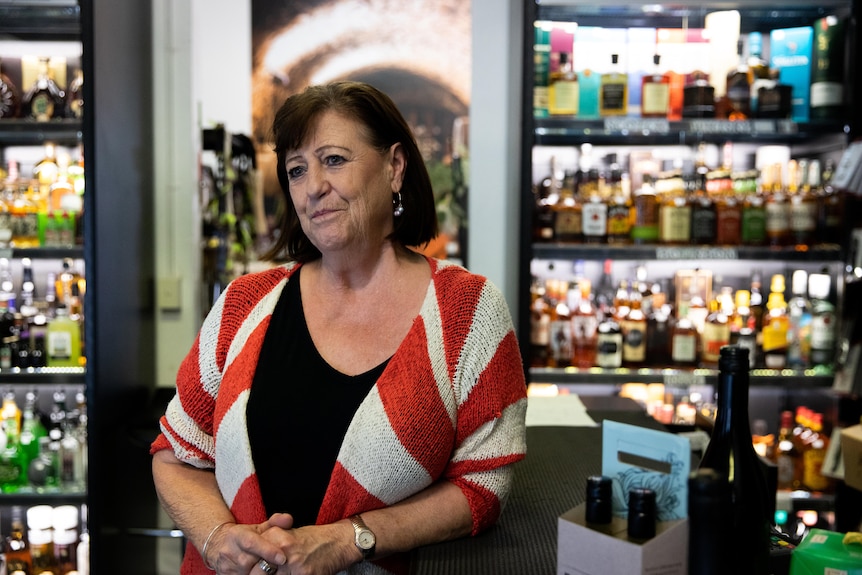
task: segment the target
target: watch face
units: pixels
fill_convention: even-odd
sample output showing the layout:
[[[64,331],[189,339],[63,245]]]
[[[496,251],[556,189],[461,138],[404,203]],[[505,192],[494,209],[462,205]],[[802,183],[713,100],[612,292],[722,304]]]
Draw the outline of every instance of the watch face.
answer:
[[[375,544],[375,538],[374,534],[369,531],[361,531],[357,537],[357,541],[358,545],[364,549],[368,549],[372,548]]]

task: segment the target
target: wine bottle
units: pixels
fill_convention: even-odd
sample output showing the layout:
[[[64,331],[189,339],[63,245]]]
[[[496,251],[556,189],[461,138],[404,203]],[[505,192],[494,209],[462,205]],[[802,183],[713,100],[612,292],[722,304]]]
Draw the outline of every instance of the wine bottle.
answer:
[[[713,433],[699,467],[703,469],[713,469],[727,476],[731,486],[733,550],[728,559],[733,563],[727,571],[747,575],[764,575],[768,573],[771,523],[770,512],[770,499],[774,499],[774,494],[770,493],[761,461],[754,450],[748,412],[749,376],[748,350],[737,346],[724,346],[720,352],[717,388],[717,410]]]
[[[730,485],[725,475],[709,468],[700,468],[690,474],[688,481],[688,514],[689,528],[688,571],[689,575],[724,575],[733,571],[729,561],[733,554],[727,552],[734,546],[731,511],[732,509]]]

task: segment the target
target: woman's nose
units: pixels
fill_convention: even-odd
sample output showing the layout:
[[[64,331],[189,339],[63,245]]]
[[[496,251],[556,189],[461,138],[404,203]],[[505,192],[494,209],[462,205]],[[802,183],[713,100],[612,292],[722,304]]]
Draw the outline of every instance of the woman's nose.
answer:
[[[309,185],[308,192],[311,195],[323,195],[329,188],[329,183],[326,172],[322,166],[313,164],[308,167],[307,180]]]

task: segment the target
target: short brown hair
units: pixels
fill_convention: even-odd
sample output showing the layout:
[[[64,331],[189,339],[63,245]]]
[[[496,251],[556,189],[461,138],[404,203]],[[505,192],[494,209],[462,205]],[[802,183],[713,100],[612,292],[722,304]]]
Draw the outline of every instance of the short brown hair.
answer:
[[[279,234],[271,248],[262,256],[264,260],[308,262],[319,258],[321,254],[304,233],[290,197],[285,161],[287,152],[300,148],[319,116],[326,111],[334,111],[354,119],[363,125],[371,146],[385,153],[393,144],[400,143],[406,158],[406,169],[402,183],[401,198],[404,214],[394,219],[394,228],[390,238],[408,247],[420,247],[438,235],[438,225],[433,190],[428,172],[412,132],[399,110],[386,94],[366,83],[351,81],[340,81],[329,84],[309,87],[299,93],[289,96],[276,113],[272,129],[277,175],[286,203],[279,227]]]

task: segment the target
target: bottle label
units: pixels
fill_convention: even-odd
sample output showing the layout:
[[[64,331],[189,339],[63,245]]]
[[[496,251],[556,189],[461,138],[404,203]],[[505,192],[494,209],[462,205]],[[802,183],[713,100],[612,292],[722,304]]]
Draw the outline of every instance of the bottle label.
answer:
[[[556,236],[560,241],[570,241],[580,236],[583,230],[582,220],[582,216],[581,212],[574,210],[561,210],[557,212],[554,228]]]
[[[812,316],[810,328],[810,337],[812,352],[814,349],[821,350],[832,350],[835,344],[835,326],[836,322],[834,314],[830,313],[823,313]]]
[[[574,341],[583,341],[595,339],[598,325],[597,317],[592,315],[574,315],[571,320],[573,336]]]
[[[553,115],[574,115],[578,114],[579,88],[577,81],[560,80],[551,84],[549,88],[549,112]]]
[[[645,329],[645,322],[634,322],[626,321],[621,324],[624,333],[623,342],[623,361],[639,362],[644,361],[646,348]]]
[[[616,82],[602,83],[601,88],[601,103],[600,107],[602,113],[621,113],[625,111],[627,107],[626,96],[626,84],[623,80],[622,82]]]
[[[816,229],[817,211],[817,206],[815,202],[806,201],[800,200],[791,203],[790,214],[790,228],[792,231],[807,232],[812,232]]]
[[[608,235],[618,238],[626,238],[630,237],[632,230],[631,210],[629,206],[622,204],[613,204],[608,207],[608,216],[607,227]]]
[[[607,235],[608,215],[608,208],[606,204],[599,202],[587,202],[583,207],[583,232],[585,236],[596,237],[601,237]]]
[[[621,333],[599,333],[597,340],[597,355],[596,362],[599,367],[608,368],[619,368],[622,364],[622,350],[623,342]]]
[[[716,236],[716,214],[714,210],[709,208],[702,208],[698,206],[693,209],[691,215],[691,239],[696,242],[701,243],[709,243],[713,242]]]
[[[719,210],[716,219],[716,241],[720,244],[734,244],[738,243],[741,232],[741,213],[739,209],[727,207]]]
[[[811,84],[810,99],[810,105],[812,108],[833,106],[839,106],[843,105],[843,85],[838,82],[816,82]]]
[[[643,85],[642,100],[642,115],[667,115],[670,98],[670,87],[669,83],[661,82],[648,82]]]
[[[730,332],[728,324],[720,324],[708,322],[704,325],[703,336],[703,360],[711,362],[718,362],[721,347],[728,345],[730,337]]]
[[[691,210],[689,206],[664,206],[659,210],[660,222],[659,230],[660,238],[663,242],[686,242],[690,239]]]
[[[49,359],[62,361],[71,359],[72,355],[72,337],[71,333],[64,331],[48,331],[46,335],[46,348]]]
[[[789,230],[790,209],[788,204],[783,202],[768,202],[766,205],[766,229],[768,233],[780,233]]]
[[[786,349],[788,344],[787,332],[787,328],[782,321],[776,319],[772,319],[765,324],[762,331],[763,337],[762,345],[764,352]]]
[[[766,238],[766,217],[765,210],[761,207],[752,207],[748,208],[744,208],[742,214],[741,232],[743,244],[757,244],[765,242]]]
[[[569,320],[556,320],[551,322],[550,329],[550,345],[551,355],[557,367],[563,367],[569,365],[573,353],[571,328]]]
[[[678,334],[673,336],[672,341],[672,348],[671,353],[673,362],[690,363],[696,361],[697,357],[697,340],[695,335],[691,334]]]

